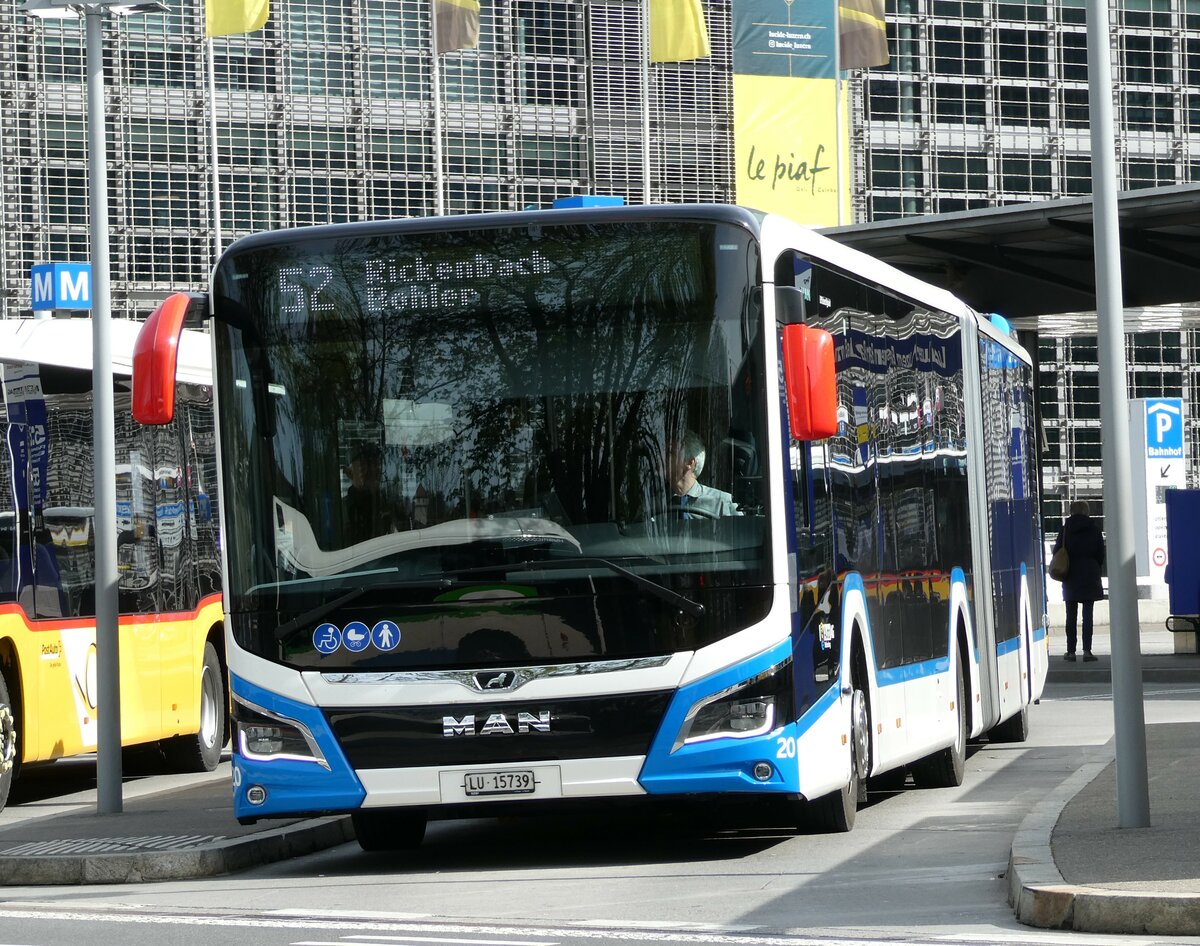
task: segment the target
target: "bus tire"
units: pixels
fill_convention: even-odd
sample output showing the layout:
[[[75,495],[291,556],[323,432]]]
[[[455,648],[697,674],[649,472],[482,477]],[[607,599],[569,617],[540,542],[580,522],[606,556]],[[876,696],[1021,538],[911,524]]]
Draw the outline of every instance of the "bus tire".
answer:
[[[170,768],[180,772],[201,772],[212,771],[217,767],[225,741],[225,711],[226,703],[219,659],[212,643],[206,641],[200,683],[200,730],[196,733],[163,740],[162,749]]]
[[[991,742],[1002,743],[1022,743],[1026,741],[1029,732],[1028,715],[1028,706],[1022,706],[1020,711],[991,729],[988,735]]]
[[[921,788],[938,788],[955,787],[961,785],[964,777],[967,734],[966,715],[964,711],[965,687],[961,668],[957,674],[956,707],[956,730],[954,743],[949,747],[937,751],[913,764],[911,770],[915,785]]]
[[[420,809],[376,809],[353,812],[351,816],[356,838],[361,849],[366,852],[378,852],[406,850],[418,847],[423,841],[427,824],[427,813]]]
[[[851,701],[851,776],[849,784],[827,795],[808,802],[806,813],[808,822],[814,830],[823,833],[846,833],[853,828],[859,803],[865,798],[865,774],[870,764],[870,728],[866,693],[855,685]]]
[[[12,704],[5,676],[0,672],[0,812],[4,809],[11,787],[16,775],[20,760],[15,708]]]

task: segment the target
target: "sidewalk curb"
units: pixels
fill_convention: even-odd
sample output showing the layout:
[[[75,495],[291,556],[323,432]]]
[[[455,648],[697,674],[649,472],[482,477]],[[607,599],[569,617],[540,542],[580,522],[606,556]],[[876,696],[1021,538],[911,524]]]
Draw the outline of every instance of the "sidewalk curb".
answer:
[[[308,854],[353,840],[355,836],[349,817],[341,816],[303,822],[186,850],[35,856],[0,856],[0,886],[71,885],[140,883],[199,878],[234,872],[261,865]]]
[[[1033,809],[1020,824],[1011,847],[1007,874],[1009,903],[1019,922],[1029,926],[1093,933],[1141,935],[1200,935],[1200,894],[1143,893],[1068,884],[1055,866],[1051,845],[1052,832],[1065,806],[1110,764],[1115,756],[1110,742],[1101,758],[1083,765]]]

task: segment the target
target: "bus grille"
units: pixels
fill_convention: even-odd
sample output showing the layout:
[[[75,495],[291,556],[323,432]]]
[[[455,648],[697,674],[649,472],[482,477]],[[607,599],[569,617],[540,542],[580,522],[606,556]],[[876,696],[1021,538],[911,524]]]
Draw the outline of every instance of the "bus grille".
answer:
[[[670,691],[615,696],[428,706],[382,707],[325,710],[328,721],[353,769],[541,761],[646,755],[672,695]]]

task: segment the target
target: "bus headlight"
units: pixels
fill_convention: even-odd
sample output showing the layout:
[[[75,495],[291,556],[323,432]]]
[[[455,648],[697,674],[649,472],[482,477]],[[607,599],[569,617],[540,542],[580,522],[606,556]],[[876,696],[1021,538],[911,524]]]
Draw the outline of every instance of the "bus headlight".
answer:
[[[285,718],[235,696],[233,710],[239,752],[245,758],[263,761],[282,759],[315,762],[328,769],[329,765],[308,728],[298,721]]]
[[[745,738],[764,734],[791,720],[793,707],[792,662],[790,657],[754,677],[698,701],[689,709],[672,751],[686,745],[721,738]]]

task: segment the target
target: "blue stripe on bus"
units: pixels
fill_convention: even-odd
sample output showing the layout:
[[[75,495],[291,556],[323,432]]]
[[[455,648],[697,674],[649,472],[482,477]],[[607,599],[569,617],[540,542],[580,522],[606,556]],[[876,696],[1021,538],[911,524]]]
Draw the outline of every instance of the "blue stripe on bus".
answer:
[[[351,811],[358,808],[367,794],[342,753],[319,708],[291,700],[252,684],[236,675],[231,675],[231,689],[234,695],[282,717],[303,723],[316,741],[330,767],[326,769],[318,763],[289,759],[262,760],[248,758],[241,754],[236,733],[233,740],[234,814],[236,818],[255,818],[292,813]],[[261,804],[253,805],[247,799],[247,791],[253,787],[264,789],[265,797]]]
[[[1018,650],[1020,645],[1020,637],[1018,636],[1007,640],[998,642],[996,648],[996,653],[998,657]]]
[[[917,663],[909,664],[887,669],[877,670],[876,677],[878,685],[882,687],[947,672],[950,666],[949,657],[940,657]]]
[[[1033,636],[1035,642],[1045,639],[1047,634],[1047,630],[1045,626],[1041,626],[1034,629]]]

